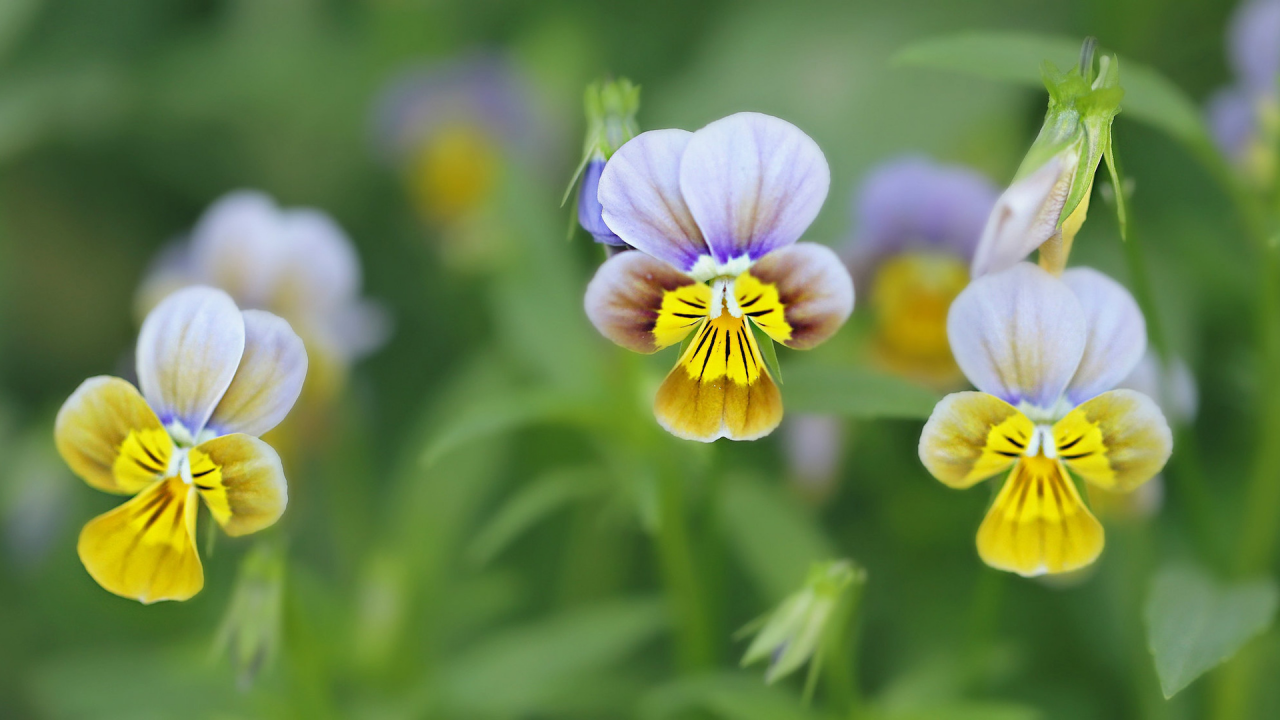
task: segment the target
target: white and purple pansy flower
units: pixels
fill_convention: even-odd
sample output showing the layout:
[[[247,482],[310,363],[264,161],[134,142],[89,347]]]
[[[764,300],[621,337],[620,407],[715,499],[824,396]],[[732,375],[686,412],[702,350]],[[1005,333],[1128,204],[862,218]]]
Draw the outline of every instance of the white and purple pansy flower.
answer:
[[[1225,48],[1236,80],[1232,85],[1218,90],[1210,97],[1206,110],[1208,125],[1219,147],[1226,156],[1255,181],[1266,182],[1274,175],[1274,140],[1280,121],[1280,94],[1276,85],[1280,80],[1280,0],[1247,0],[1236,9],[1227,27]]]
[[[190,287],[170,295],[147,316],[137,341],[138,388],[118,377],[102,376],[87,379],[61,407],[55,423],[55,441],[61,455],[74,472],[96,489],[134,497],[115,509],[91,520],[79,534],[78,553],[86,569],[101,586],[115,594],[145,602],[188,599],[203,588],[203,569],[196,547],[196,521],[201,498],[214,518],[230,536],[247,535],[274,524],[287,505],[287,487],[279,456],[260,436],[281,422],[296,402],[307,374],[308,360],[303,342],[283,318],[258,310],[241,311],[227,293],[208,287]]]
[[[1030,263],[1021,263],[1005,271],[976,279],[953,303],[947,327],[956,361],[978,391],[949,394],[938,404],[923,431],[918,451],[925,467],[942,483],[960,490],[1008,470],[1008,474],[977,535],[979,556],[990,566],[1026,576],[1073,571],[1094,562],[1104,547],[1104,531],[1083,501],[1071,474],[1092,486],[1123,492],[1132,491],[1161,470],[1172,451],[1172,435],[1164,415],[1152,399],[1133,390],[1114,389],[1142,359],[1146,344],[1145,322],[1135,301],[1119,283],[1090,268],[1072,268],[1059,278]]]
[[[628,349],[649,354],[694,336],[657,393],[654,410],[660,425],[679,437],[709,442],[721,437],[740,440],[758,439],[775,429],[782,417],[781,396],[766,367],[751,324],[780,344],[799,349],[813,348],[833,335],[851,313],[854,301],[853,281],[835,253],[821,244],[796,242],[817,215],[829,189],[829,168],[815,141],[787,121],[757,113],[739,113],[714,122],[694,133],[673,129],[644,132],[622,146],[603,169],[598,195],[606,225],[636,251],[617,254],[602,265],[588,287],[585,300],[586,313],[603,335]]]

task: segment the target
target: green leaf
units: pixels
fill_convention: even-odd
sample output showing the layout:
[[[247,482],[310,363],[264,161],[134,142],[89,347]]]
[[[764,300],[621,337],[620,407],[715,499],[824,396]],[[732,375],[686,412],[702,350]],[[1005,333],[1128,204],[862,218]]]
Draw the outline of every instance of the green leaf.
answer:
[[[936,68],[1035,87],[1042,87],[1041,67],[1045,59],[1063,68],[1075,64],[1081,45],[1080,39],[1015,32],[971,32],[916,42],[902,49],[893,57],[892,63],[901,66]],[[1150,125],[1199,150],[1209,141],[1198,106],[1175,85],[1157,71],[1140,63],[1119,57],[1120,81],[1125,93],[1122,105],[1122,116]]]
[[[753,476],[740,476],[729,477],[721,495],[721,521],[728,538],[729,545],[761,592],[771,604],[779,602],[801,586],[813,561],[832,559],[837,553],[817,522],[796,500],[775,484],[766,484]]]
[[[440,695],[445,705],[458,716],[474,717],[482,714],[520,716],[531,714],[560,695],[571,692],[587,678],[597,676],[601,670],[622,660],[656,637],[667,625],[664,603],[646,598],[615,601],[587,608],[575,608],[528,625],[504,630],[453,656],[441,674]]]
[[[425,442],[420,461],[424,467],[429,467],[453,449],[470,441],[514,430],[532,424],[543,422],[565,421],[580,417],[590,412],[590,404],[561,392],[547,391],[514,392],[507,396],[472,403]]]
[[[468,551],[469,560],[478,567],[488,564],[514,541],[540,521],[577,499],[587,496],[602,489],[602,470],[588,467],[552,470],[538,477],[513,494],[486,525],[478,532]]]
[[[692,711],[701,710],[723,720],[816,720],[821,716],[802,707],[797,698],[782,689],[763,685],[757,677],[734,673],[723,673],[679,680],[651,691],[640,703],[636,716],[642,720],[660,720],[689,717]]]
[[[1149,648],[1154,657],[1164,696],[1170,698],[1207,671],[1232,657],[1248,640],[1264,631],[1272,622],[1277,603],[1277,587],[1273,580],[1267,579],[1231,584],[1220,583],[1198,568],[1180,566],[1165,569],[1156,574],[1145,609]]]
[[[811,363],[789,365],[788,373],[789,381],[784,394],[787,411],[826,414],[834,414],[863,419],[884,418],[927,419],[940,399],[937,393],[892,375],[862,367],[848,366],[840,367]]]

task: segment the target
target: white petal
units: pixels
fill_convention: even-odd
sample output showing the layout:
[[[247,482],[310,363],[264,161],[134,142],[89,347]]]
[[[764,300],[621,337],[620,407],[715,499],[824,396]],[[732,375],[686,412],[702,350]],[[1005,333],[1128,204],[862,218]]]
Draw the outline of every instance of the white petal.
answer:
[[[192,232],[191,247],[191,265],[199,280],[228,292],[240,303],[248,307],[262,307],[269,303],[282,262],[280,237],[281,233],[280,211],[269,196],[255,191],[237,191],[224,196],[207,209]]]
[[[755,261],[772,250],[795,243],[818,214],[830,186],[829,166],[818,144],[790,122],[759,113],[739,113],[714,122],[696,132],[690,140],[680,166],[680,187],[685,200],[718,264],[744,255]]]
[[[282,318],[264,311],[248,310],[243,312],[245,339],[243,356],[232,381],[207,424],[220,436],[238,432],[259,437],[283,420],[300,395],[308,368],[308,357],[302,340]]]
[[[1006,269],[1023,260],[1033,251],[1055,234],[1060,215],[1070,190],[1072,178],[1079,161],[1077,154],[1066,152],[1055,156],[1039,169],[1013,184],[1000,196],[990,214],[974,255],[971,272],[974,277]]]
[[[1039,267],[1028,263],[1019,263],[1007,271],[977,278],[956,298],[950,309],[947,326],[951,349],[961,370],[978,389],[998,397],[1016,406],[1023,401],[1045,410],[1057,402],[1079,365],[1084,352],[1087,332],[1083,308],[1068,286]]]
[[[628,244],[683,271],[690,270],[700,256],[709,255],[709,250],[680,192],[680,162],[692,134],[682,130],[668,129],[642,133],[626,143],[610,158],[600,178],[597,196],[602,208],[602,216],[607,226]]]
[[[1118,385],[1137,365],[1146,349],[1147,337],[1144,317],[1132,295],[1116,281],[1091,268],[1080,267],[1067,270],[1061,278],[1074,293],[1084,309],[1088,334],[1084,355],[1067,389],[1067,396],[1074,406]]]
[[[148,315],[141,328],[137,346],[137,373],[143,395],[164,424],[177,420],[194,435],[202,429],[234,377],[245,348],[245,329],[240,310],[226,292],[198,285],[178,291],[167,297]]]
[[[340,306],[358,296],[361,283],[360,260],[350,239],[331,217],[321,211],[309,209],[283,211],[280,216],[280,236],[282,264],[278,272],[275,300],[279,307],[304,312],[323,312]]]

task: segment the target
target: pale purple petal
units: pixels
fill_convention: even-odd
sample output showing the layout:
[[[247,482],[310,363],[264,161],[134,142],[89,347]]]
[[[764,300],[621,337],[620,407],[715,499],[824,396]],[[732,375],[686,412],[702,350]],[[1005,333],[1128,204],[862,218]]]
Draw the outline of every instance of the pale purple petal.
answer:
[[[1251,0],[1240,4],[1234,13],[1228,26],[1226,40],[1228,56],[1235,72],[1248,88],[1254,92],[1275,94],[1277,77],[1280,72],[1280,0]]]
[[[1067,285],[1036,265],[1020,263],[1007,270],[975,279],[956,299],[950,309],[947,326],[951,349],[958,365],[975,387],[1015,405],[1024,402],[1045,410],[1056,404],[1078,367],[1085,350],[1087,331],[1083,307]]]
[[[179,421],[193,436],[203,428],[234,377],[245,349],[245,327],[240,310],[227,293],[208,287],[198,286],[180,290],[170,295],[148,315],[142,326],[137,343],[137,371],[141,391],[163,424]]]
[[[928,250],[950,253],[969,263],[998,195],[995,185],[981,173],[960,165],[942,165],[924,157],[910,156],[885,162],[872,170],[864,179],[855,197],[855,220],[858,230],[852,245],[853,264],[860,274],[865,273],[882,258],[906,251]]]
[[[683,271],[689,271],[700,256],[709,255],[709,251],[681,193],[680,180],[681,158],[694,134],[681,130],[667,129],[642,133],[623,145],[607,162],[599,182],[598,197],[606,225],[626,243]]]
[[[1145,320],[1137,303],[1129,291],[1113,279],[1092,268],[1078,267],[1066,271],[1061,278],[1077,297],[1084,311],[1088,336],[1083,357],[1066,391],[1067,398],[1074,406],[1118,385],[1140,361],[1146,349],[1147,338]]]
[[[602,156],[589,161],[584,171],[578,199],[578,220],[581,227],[593,236],[596,242],[616,246],[621,246],[627,244],[611,230],[605,223],[602,216],[602,206],[598,198],[598,187],[606,162]]]
[[[816,142],[792,124],[778,118],[758,113],[739,113],[713,122],[695,133],[680,164],[680,189],[718,264],[746,255],[754,261],[771,251],[796,242],[818,214],[829,190],[830,174],[826,159]]]
[[[206,210],[192,232],[190,262],[195,281],[216,287],[230,294],[246,307],[261,307],[268,303],[275,286],[278,269],[282,262],[278,239],[279,229],[279,209],[269,196],[255,191],[236,191],[223,196]]]
[[[285,418],[301,393],[308,366],[308,356],[302,340],[284,319],[264,311],[247,310],[243,312],[244,332],[244,353],[234,376],[206,425],[218,435],[238,433],[260,436],[273,428]]]
[[[1245,89],[1238,87],[1221,88],[1211,96],[1206,107],[1207,122],[1214,139],[1224,155],[1234,159],[1240,158],[1257,132],[1257,114],[1254,97]]]
[[[361,283],[360,259],[350,239],[330,216],[315,209],[293,209],[280,212],[278,242],[282,261],[278,274],[275,300],[281,308],[323,314],[355,300],[359,295]]]
[[[1038,169],[1007,188],[997,201],[990,214],[974,254],[971,271],[973,277],[1004,270],[1021,261],[1056,233],[1058,221],[1070,190],[1072,177],[1079,159],[1073,152],[1055,156]]]

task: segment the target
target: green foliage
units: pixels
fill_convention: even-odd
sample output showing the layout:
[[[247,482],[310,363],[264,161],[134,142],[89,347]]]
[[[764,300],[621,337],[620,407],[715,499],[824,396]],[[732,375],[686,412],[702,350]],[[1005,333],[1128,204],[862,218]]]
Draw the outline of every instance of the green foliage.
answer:
[[[1164,697],[1172,697],[1204,673],[1231,658],[1246,642],[1266,630],[1273,621],[1279,593],[1275,582],[1269,579],[1227,584],[1217,581],[1201,569],[1191,566],[1175,566],[1161,570],[1153,580],[1144,613],[1150,650],[1153,654]]]
[[[862,419],[888,418],[927,419],[941,396],[931,391],[895,376],[861,366],[837,366],[806,362],[797,362],[788,366],[788,381],[784,397],[789,411],[823,414],[833,414]]]

